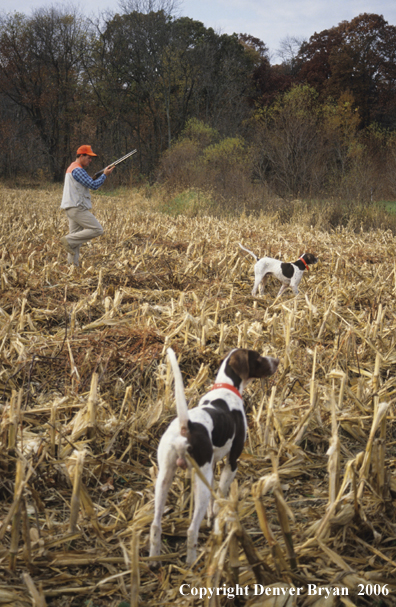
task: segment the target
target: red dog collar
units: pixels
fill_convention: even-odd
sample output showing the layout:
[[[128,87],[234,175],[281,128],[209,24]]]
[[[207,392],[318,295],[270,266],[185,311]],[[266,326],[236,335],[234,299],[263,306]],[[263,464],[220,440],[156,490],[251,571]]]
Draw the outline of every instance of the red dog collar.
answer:
[[[216,385],[215,383],[211,389],[212,390],[223,388],[231,391],[237,395],[238,397],[242,399],[242,397],[239,391],[233,386],[229,384],[221,383],[217,383]]]
[[[307,270],[309,270],[309,267],[305,260],[304,261],[303,257],[300,257],[299,260],[301,260],[304,264]]]

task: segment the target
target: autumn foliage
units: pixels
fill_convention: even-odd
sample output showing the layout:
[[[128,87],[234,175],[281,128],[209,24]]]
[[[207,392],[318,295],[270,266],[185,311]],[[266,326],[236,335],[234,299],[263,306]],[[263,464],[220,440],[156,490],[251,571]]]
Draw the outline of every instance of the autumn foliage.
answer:
[[[149,2],[130,0],[119,14],[103,13],[95,23],[74,9],[48,7],[33,11],[31,16],[16,13],[3,16],[0,21],[0,178],[60,181],[81,140],[93,143],[103,164],[114,160],[136,146],[138,153],[133,163],[119,169],[113,183],[129,185],[138,181],[161,182],[171,190],[191,188],[210,190],[217,204],[254,209],[262,207],[265,196],[275,196],[285,200],[298,197],[331,197],[363,201],[392,199],[395,195],[396,57],[396,28],[378,14],[363,14],[314,35],[307,41],[285,40],[280,64],[272,64],[265,42],[245,34],[219,34],[195,20],[174,15],[172,5],[164,0]]]

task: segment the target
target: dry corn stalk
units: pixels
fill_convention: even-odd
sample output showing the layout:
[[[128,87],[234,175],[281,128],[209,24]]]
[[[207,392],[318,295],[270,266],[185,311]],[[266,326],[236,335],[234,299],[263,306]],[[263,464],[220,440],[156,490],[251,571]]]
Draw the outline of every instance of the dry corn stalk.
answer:
[[[383,421],[386,421],[386,417],[389,407],[389,403],[383,403],[385,402],[379,404],[375,413],[370,433],[365,452],[364,458],[359,475],[359,479],[358,498],[361,498],[364,490],[365,481],[366,481],[368,477],[371,459],[373,445],[376,432],[381,425]]]
[[[9,553],[10,554],[9,567],[11,571],[15,571],[18,551],[19,540],[21,529],[21,501],[19,496],[21,496],[25,471],[25,466],[21,459],[18,458],[16,465],[16,470],[14,492],[14,501],[17,501],[17,505],[12,519],[11,532],[11,539]]]
[[[130,570],[117,572],[124,562],[119,552],[122,539],[130,540],[130,525],[146,539],[152,515],[153,485],[149,473],[160,436],[175,412],[164,407],[165,371],[157,382],[164,343],[167,337],[182,358],[192,407],[212,382],[222,354],[239,344],[282,358],[287,338],[286,368],[276,376],[277,394],[289,394],[274,409],[266,437],[279,456],[278,473],[287,505],[293,508],[296,523],[289,523],[302,572],[319,586],[341,582],[354,594],[358,584],[379,584],[379,575],[393,581],[395,562],[394,512],[387,500],[396,490],[394,441],[385,437],[394,434],[395,364],[395,279],[396,239],[390,231],[321,230],[294,222],[293,232],[270,216],[223,219],[208,217],[169,217],[154,211],[137,191],[125,200],[103,198],[98,208],[106,223],[106,234],[99,244],[84,248],[80,269],[69,269],[56,242],[67,226],[52,192],[9,190],[2,184],[0,202],[3,225],[0,324],[0,406],[3,444],[8,447],[10,398],[23,387],[27,402],[17,421],[14,455],[3,449],[0,463],[5,487],[13,487],[18,453],[35,467],[25,495],[27,473],[17,497],[2,493],[0,536],[8,551],[12,518],[21,504],[24,539],[31,535],[31,546],[18,549],[16,567],[23,572],[34,561],[31,577],[39,593],[39,578],[49,601],[129,600]],[[258,582],[252,567],[260,559],[258,576],[279,588],[282,577],[297,582],[297,574],[291,570],[280,527],[271,522],[277,517],[275,500],[267,496],[254,499],[250,494],[253,480],[271,473],[257,412],[265,406],[257,381],[245,391],[250,438],[240,459],[238,517],[246,533],[245,550],[235,532],[229,539],[221,581],[227,584],[238,575],[241,586]],[[164,515],[164,548],[159,575],[148,571],[145,548],[142,543],[139,570],[146,607],[153,607],[159,602],[178,605],[192,603],[195,597],[180,597],[180,583],[206,587],[205,573],[214,556],[204,548],[194,569],[187,570],[184,563],[184,540],[191,501],[177,474]],[[252,264],[237,257],[235,243],[242,236],[258,243],[261,250],[285,259],[310,246],[322,261],[301,284],[302,297],[294,298],[290,291],[276,301],[279,285],[270,280],[262,297],[250,298]],[[90,480],[89,493],[81,483],[80,502],[85,515],[78,520],[79,533],[67,536],[64,503],[71,499],[62,477],[63,464],[74,448],[85,449],[88,417],[86,398],[92,375],[100,368],[101,401],[95,412],[95,442],[90,441],[83,468]],[[332,413],[323,395],[330,394],[334,381],[337,421],[343,425],[338,437],[341,469],[346,471],[338,491],[322,480]],[[367,451],[347,461],[367,445],[374,409],[383,401],[391,403],[375,434],[365,480],[371,487],[358,498],[357,478]],[[29,607],[32,601],[16,582],[13,594],[0,581],[0,597],[18,607]],[[55,460],[51,415],[55,401],[58,448]],[[376,543],[362,544],[358,533],[371,534]],[[33,227],[24,225],[25,208],[31,209]],[[333,368],[342,369],[345,380],[329,377]],[[54,567],[67,582],[54,585]],[[202,526],[200,541],[202,548],[209,532]],[[225,515],[231,512],[227,500],[220,500]],[[55,400],[60,392],[68,396],[64,405]],[[72,313],[66,332],[65,310]],[[119,386],[132,388],[124,398]],[[315,518],[308,532],[305,521]],[[378,527],[387,531],[378,538]]]
[[[262,478],[253,486],[252,492],[260,526],[261,529],[270,547],[277,573],[280,576],[283,572],[288,570],[288,567],[283,555],[282,550],[273,533],[270,527],[265,509],[261,498],[267,494],[270,490],[274,489],[279,481],[278,475],[275,472],[270,475]]]
[[[131,607],[138,607],[139,603],[140,581],[139,556],[139,542],[140,532],[136,532],[135,529],[132,534],[131,545],[131,583],[130,596],[131,598],[130,603]]]
[[[340,443],[338,435],[338,431],[336,415],[336,406],[334,392],[332,389],[331,398],[332,420],[332,435],[330,441],[330,445],[327,454],[329,457],[328,465],[329,479],[329,504],[335,503],[339,488],[339,479],[340,457]]]
[[[25,572],[22,575],[23,582],[24,582],[28,589],[32,598],[34,607],[46,607],[47,604],[41,587],[38,591],[35,584],[29,573]]]
[[[76,533],[77,529],[77,523],[81,502],[81,493],[82,477],[85,455],[85,451],[74,452],[73,458],[69,461],[69,473],[73,484],[73,488],[71,500],[70,510],[69,533]]]
[[[96,415],[97,394],[98,386],[98,373],[92,373],[91,383],[87,406],[88,410],[88,415],[87,434],[90,439],[95,435]]]
[[[295,520],[293,512],[287,504],[284,498],[278,472],[278,459],[272,455],[271,457],[273,469],[273,477],[275,478],[273,488],[273,492],[275,500],[277,513],[278,513],[278,518],[289,559],[291,569],[295,570],[297,566],[297,562],[293,544],[292,535],[289,523],[289,518],[294,524]]]
[[[274,405],[276,390],[276,386],[272,386],[271,393],[267,411],[267,415],[266,422],[263,439],[263,447],[264,451],[270,448],[275,446],[272,432],[272,424]]]
[[[309,425],[312,415],[315,410],[318,400],[318,389],[317,382],[311,380],[310,389],[310,406],[304,415],[302,419],[293,433],[289,441],[294,437],[293,444],[297,446],[300,445],[305,435]]]
[[[12,451],[15,449],[16,436],[17,428],[17,418],[15,409],[17,400],[17,394],[15,390],[13,390],[11,395],[9,411],[8,416],[9,420],[8,431],[8,449]]]
[[[51,407],[50,424],[50,455],[55,458],[56,446],[56,422],[57,408],[55,403],[53,403]]]

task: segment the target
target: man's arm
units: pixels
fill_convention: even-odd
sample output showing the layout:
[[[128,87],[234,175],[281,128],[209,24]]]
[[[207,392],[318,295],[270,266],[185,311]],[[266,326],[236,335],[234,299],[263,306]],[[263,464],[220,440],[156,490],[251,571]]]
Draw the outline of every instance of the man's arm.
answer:
[[[93,180],[83,168],[75,168],[72,172],[73,178],[78,182],[84,186],[90,188],[88,189],[96,190],[103,184],[107,176],[103,173],[97,180]]]

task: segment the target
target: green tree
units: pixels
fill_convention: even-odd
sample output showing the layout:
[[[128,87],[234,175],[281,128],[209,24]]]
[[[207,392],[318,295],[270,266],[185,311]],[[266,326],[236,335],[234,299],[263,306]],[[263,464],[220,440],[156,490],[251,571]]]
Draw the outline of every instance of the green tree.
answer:
[[[359,127],[361,120],[358,112],[355,106],[354,99],[350,93],[343,93],[336,102],[329,101],[325,104],[323,109],[324,121],[324,129],[332,154],[334,170],[333,174],[336,178],[340,177],[342,181],[347,174],[352,161],[360,154],[361,148],[361,144],[359,134]]]
[[[327,161],[327,149],[322,130],[322,114],[316,91],[308,86],[297,86],[278,98],[270,108],[265,108],[256,112],[253,127],[256,133],[255,176],[268,186],[270,190],[283,197],[295,197],[317,192],[323,185],[326,177]]]
[[[199,22],[186,17],[176,18],[168,11],[169,7],[158,0],[142,5],[138,0],[134,0],[123,6],[130,11],[107,20],[99,35],[90,72],[92,85],[102,106],[114,125],[127,125],[127,129],[141,153],[141,171],[152,173],[161,155],[181,133],[187,121],[192,117],[201,119],[227,134],[234,134],[250,111],[247,103],[249,86],[249,78],[253,65],[250,53],[239,41],[237,36],[219,35]]]

